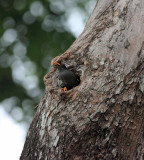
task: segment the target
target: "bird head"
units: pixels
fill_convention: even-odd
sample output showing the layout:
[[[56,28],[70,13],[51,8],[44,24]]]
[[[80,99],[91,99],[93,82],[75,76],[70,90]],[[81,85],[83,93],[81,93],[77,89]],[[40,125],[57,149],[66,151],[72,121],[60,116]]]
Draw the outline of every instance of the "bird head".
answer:
[[[55,61],[55,63],[54,61],[55,65],[60,66],[61,64],[59,62]]]
[[[66,70],[67,69],[66,66],[59,61],[56,61],[54,62],[57,67],[59,71]]]

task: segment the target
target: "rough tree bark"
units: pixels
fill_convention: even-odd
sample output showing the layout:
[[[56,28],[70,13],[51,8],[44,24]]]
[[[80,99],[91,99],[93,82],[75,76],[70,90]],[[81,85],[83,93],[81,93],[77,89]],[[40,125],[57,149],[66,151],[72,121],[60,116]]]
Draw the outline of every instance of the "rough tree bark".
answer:
[[[27,135],[26,141],[21,156],[21,160],[114,160],[140,160],[144,159],[144,69],[144,0],[99,0],[92,14],[89,19],[83,32],[66,52],[52,61],[52,69],[51,72],[44,77],[45,87],[46,85],[45,94],[40,103]],[[68,91],[63,92],[58,85],[58,73],[53,62],[58,59],[63,61],[67,67],[75,71],[80,77],[81,82],[80,85]]]

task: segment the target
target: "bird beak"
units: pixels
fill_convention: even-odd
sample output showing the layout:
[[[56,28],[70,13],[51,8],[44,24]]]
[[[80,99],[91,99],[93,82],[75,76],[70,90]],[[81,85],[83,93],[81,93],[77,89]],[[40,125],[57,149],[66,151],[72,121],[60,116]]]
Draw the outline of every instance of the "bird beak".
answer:
[[[55,65],[59,65],[60,67],[60,63],[59,63],[55,61],[55,63],[54,61]]]

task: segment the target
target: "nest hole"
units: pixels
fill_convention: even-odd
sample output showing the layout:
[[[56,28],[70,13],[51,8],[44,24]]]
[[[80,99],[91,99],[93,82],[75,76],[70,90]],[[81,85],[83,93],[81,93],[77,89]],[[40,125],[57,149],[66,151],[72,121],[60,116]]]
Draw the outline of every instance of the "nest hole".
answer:
[[[74,65],[66,65],[62,62],[61,61],[57,61],[57,63],[61,64],[58,66],[61,66],[61,69],[60,67],[58,68],[59,80],[56,86],[59,88],[59,87],[64,88],[66,87],[68,91],[69,90],[70,90],[75,87],[80,85],[81,81],[81,78],[80,78],[82,74],[80,66]],[[60,74],[61,72],[61,76],[63,75],[64,76],[64,73],[62,75],[62,72],[64,72],[64,70],[68,70],[74,73],[75,76],[75,80],[72,75],[72,78],[71,76],[70,78],[70,73],[68,74],[69,76],[66,76],[65,74],[66,78],[65,76],[66,79],[64,79],[64,77],[63,78],[63,82],[61,79]]]

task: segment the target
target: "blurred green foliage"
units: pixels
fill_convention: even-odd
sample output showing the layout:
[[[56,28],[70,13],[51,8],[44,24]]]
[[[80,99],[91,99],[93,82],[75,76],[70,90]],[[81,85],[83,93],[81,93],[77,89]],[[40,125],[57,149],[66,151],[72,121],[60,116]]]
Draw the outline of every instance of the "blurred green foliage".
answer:
[[[0,68],[0,100],[1,104],[12,117],[17,121],[26,123],[26,124],[30,122],[35,111],[34,107],[40,100],[43,94],[44,88],[43,78],[46,73],[49,72],[51,59],[60,54],[64,52],[72,43],[75,39],[76,34],[72,30],[80,24],[75,24],[71,25],[75,20],[84,22],[87,18],[95,4],[94,0],[86,1],[88,0],[40,0],[42,1],[34,0],[0,0]],[[81,20],[76,16],[81,14]]]

